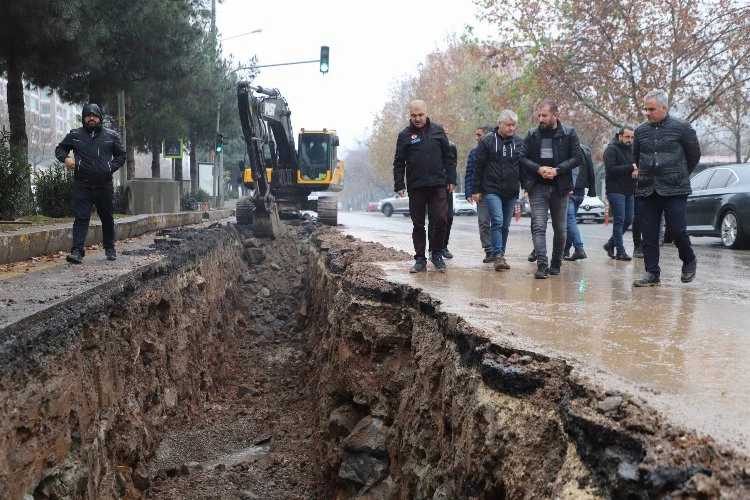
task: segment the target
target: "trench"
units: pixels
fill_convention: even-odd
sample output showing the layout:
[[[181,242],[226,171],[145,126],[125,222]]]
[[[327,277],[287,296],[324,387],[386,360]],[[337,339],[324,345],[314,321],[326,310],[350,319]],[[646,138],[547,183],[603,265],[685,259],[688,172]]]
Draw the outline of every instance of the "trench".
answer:
[[[459,317],[441,312],[439,302],[418,289],[386,281],[375,262],[408,259],[404,254],[350,237],[307,220],[286,221],[277,240],[260,240],[235,225],[182,232],[181,244],[164,247],[165,258],[2,330],[0,354],[0,395],[3,412],[0,422],[0,499],[93,498],[434,498],[576,498],[747,497],[750,481],[748,460],[706,438],[671,426],[643,401],[625,393],[610,393],[574,375],[566,361],[494,343]]]

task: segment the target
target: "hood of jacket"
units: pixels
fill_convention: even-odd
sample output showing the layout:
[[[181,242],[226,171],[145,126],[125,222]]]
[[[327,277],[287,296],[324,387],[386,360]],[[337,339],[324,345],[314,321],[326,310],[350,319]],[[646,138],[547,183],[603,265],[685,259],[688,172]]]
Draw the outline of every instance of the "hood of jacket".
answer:
[[[84,127],[88,129],[89,128],[85,121],[85,117],[89,114],[93,114],[99,118],[99,125],[94,129],[100,129],[102,125],[103,119],[102,113],[100,108],[97,104],[93,103],[88,103],[83,106],[81,116],[81,120]]]

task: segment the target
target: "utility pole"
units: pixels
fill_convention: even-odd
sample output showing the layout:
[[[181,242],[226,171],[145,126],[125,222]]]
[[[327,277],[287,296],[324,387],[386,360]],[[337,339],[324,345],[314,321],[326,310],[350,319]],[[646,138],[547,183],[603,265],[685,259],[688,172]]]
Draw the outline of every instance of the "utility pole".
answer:
[[[220,157],[223,157],[223,152],[215,151],[214,159],[213,172],[213,194],[212,192],[213,198],[214,208],[219,208],[219,187],[218,183],[219,173],[219,166]],[[220,117],[221,103],[219,102],[217,106],[216,136],[218,139],[220,132]]]

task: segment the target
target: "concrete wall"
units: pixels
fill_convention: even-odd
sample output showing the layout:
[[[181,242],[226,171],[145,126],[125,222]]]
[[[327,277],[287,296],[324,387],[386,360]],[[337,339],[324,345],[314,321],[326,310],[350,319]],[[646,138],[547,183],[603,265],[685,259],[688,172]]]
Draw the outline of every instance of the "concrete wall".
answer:
[[[180,211],[179,196],[179,182],[171,180],[147,178],[137,179],[131,179],[128,183],[128,208],[130,213],[134,215],[144,214],[171,213]]]

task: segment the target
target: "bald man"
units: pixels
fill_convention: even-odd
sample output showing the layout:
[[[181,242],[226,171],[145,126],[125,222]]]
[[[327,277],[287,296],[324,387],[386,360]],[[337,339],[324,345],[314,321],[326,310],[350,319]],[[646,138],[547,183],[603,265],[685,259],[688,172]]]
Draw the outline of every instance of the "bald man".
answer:
[[[410,213],[413,225],[412,238],[415,251],[415,262],[410,271],[414,273],[426,271],[426,263],[427,235],[425,229],[425,221],[428,210],[435,229],[430,234],[431,261],[438,272],[445,272],[446,267],[443,258],[446,238],[448,211],[447,197],[451,196],[456,184],[456,158],[443,127],[431,121],[427,114],[427,106],[423,100],[414,100],[409,105],[410,124],[399,133],[393,162],[394,182],[394,190],[402,197],[408,188]]]

